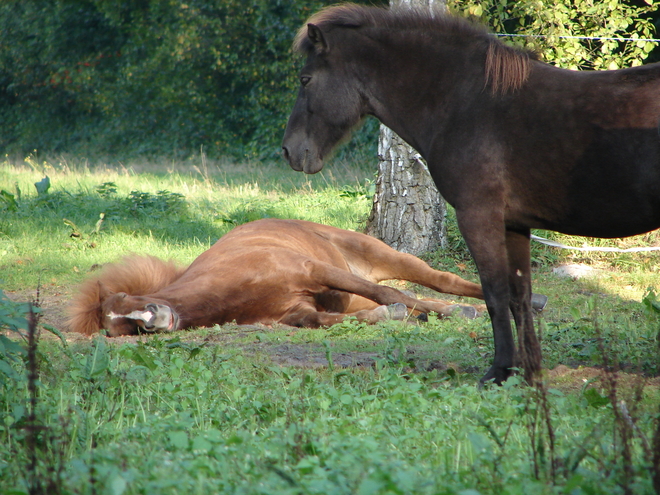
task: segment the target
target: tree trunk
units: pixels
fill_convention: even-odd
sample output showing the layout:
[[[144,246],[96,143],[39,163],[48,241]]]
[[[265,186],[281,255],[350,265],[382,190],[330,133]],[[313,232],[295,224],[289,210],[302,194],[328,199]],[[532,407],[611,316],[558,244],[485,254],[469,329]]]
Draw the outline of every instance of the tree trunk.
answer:
[[[445,239],[444,219],[445,215],[445,204],[436,187],[421,156],[391,130],[385,126],[381,125],[378,150],[379,160],[379,173],[371,213],[367,222],[366,233],[380,239],[397,250],[416,255],[433,250],[444,245]]]
[[[381,125],[378,150],[379,160],[379,171],[371,214],[367,222],[366,233],[380,239],[397,250],[416,255],[445,246],[445,227],[444,223],[446,208],[444,200],[440,195],[421,156],[385,125]],[[405,4],[431,7],[435,4],[444,4],[444,0],[390,0],[391,5]]]

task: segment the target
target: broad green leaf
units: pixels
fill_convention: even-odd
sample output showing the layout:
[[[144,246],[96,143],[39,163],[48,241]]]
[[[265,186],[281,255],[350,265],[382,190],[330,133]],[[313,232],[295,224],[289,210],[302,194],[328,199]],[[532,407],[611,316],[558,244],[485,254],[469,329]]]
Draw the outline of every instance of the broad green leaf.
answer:
[[[606,405],[610,403],[609,398],[600,394],[595,388],[588,388],[583,394],[587,401],[589,405],[595,408],[599,408]]]
[[[187,449],[189,444],[188,435],[185,431],[176,431],[174,432],[170,432],[168,436],[171,444],[178,449]]]
[[[109,367],[109,351],[106,342],[105,337],[98,337],[94,340],[91,352],[87,357],[87,360],[85,368],[85,376],[90,380],[106,372]]]

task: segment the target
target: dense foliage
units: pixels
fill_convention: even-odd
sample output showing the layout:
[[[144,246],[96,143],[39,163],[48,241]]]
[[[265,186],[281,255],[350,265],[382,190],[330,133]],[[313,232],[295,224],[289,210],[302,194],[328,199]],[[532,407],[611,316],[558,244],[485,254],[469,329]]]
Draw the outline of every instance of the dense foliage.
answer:
[[[189,154],[202,148],[209,155],[275,156],[295,93],[297,59],[289,49],[294,33],[310,14],[331,0],[205,0],[148,2],[141,0],[118,2],[110,0],[6,0],[0,3],[0,149],[3,153],[62,152],[119,154]],[[477,17],[497,31],[528,34],[619,36],[651,37],[653,28],[648,18],[649,2],[634,6],[625,1],[594,2],[586,0],[542,1],[448,0],[451,9]],[[550,39],[531,40],[547,60],[568,67],[614,67],[640,63],[654,46],[649,42],[628,43]]]
[[[448,0],[449,7],[461,15],[475,18],[487,25],[498,34],[514,34],[507,41],[536,51],[543,60],[561,67],[572,69],[613,69],[641,65],[658,44],[651,41],[655,33],[653,18],[658,16],[657,5],[651,0],[641,0],[637,2],[622,0],[599,1],[587,0],[566,0],[555,2],[532,0]]]
[[[277,148],[295,92],[296,60],[289,47],[296,31],[310,14],[328,2],[321,0],[248,0],[129,2],[102,0],[13,0],[0,3],[0,149],[6,152],[55,151],[80,151],[166,153],[204,149],[207,153],[220,154],[228,153],[251,154]]]
[[[26,380],[0,382],[0,403],[7,414],[0,428],[0,491],[17,495],[111,494],[116,495],[206,493],[270,495],[329,494],[391,495],[400,494],[457,495],[652,494],[651,463],[642,443],[652,436],[652,408],[636,404],[635,433],[625,445],[619,436],[608,397],[595,387],[570,395],[555,389],[548,392],[546,416],[533,390],[520,387],[514,378],[501,389],[480,390],[446,374],[412,374],[382,359],[370,370],[305,369],[270,365],[217,344],[201,345],[175,337],[114,346],[101,337],[89,344],[70,346],[41,345],[39,396],[33,407],[24,407]],[[550,445],[541,419],[551,418],[556,440]]]

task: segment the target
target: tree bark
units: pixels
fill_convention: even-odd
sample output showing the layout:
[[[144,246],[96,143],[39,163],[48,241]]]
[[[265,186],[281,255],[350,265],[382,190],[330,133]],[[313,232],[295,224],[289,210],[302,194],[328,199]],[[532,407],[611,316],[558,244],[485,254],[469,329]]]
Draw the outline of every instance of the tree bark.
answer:
[[[436,187],[421,156],[390,129],[381,125],[378,148],[379,162],[379,173],[371,213],[367,222],[366,233],[380,239],[397,250],[416,255],[442,247],[445,241],[445,231],[444,220],[446,211],[445,204]]]
[[[446,244],[445,225],[446,204],[435,185],[421,156],[385,125],[381,125],[378,150],[379,160],[379,173],[371,213],[367,222],[366,233],[380,239],[397,250],[416,255],[442,247]],[[444,5],[444,0],[390,0],[390,5],[402,4],[431,7],[439,4]]]

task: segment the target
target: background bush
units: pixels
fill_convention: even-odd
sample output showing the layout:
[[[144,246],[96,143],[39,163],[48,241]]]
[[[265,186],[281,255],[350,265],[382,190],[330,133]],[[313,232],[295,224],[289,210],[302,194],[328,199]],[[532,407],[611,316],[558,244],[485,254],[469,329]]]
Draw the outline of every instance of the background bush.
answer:
[[[495,33],[519,35],[511,37],[503,36],[505,41],[536,51],[542,60],[560,67],[576,70],[598,70],[615,69],[639,65],[656,60],[659,56],[649,56],[658,44],[647,40],[654,37],[656,29],[654,22],[660,23],[660,15],[657,11],[657,3],[652,0],[613,0],[605,1],[583,0],[561,0],[552,2],[545,0],[447,0],[448,5],[461,16],[474,18],[478,21],[489,26]]]
[[[311,13],[333,0],[192,0],[185,2],[170,0],[5,0],[0,3],[0,152],[7,154],[42,152],[119,155],[134,154],[187,156],[202,149],[211,156],[232,155],[262,158],[277,155],[286,120],[295,97],[296,73],[299,61],[289,50],[294,33]],[[534,1],[490,0],[447,0],[452,9],[476,17],[498,32],[561,35],[629,36],[650,37],[653,33],[651,0],[594,2],[589,0]],[[552,38],[545,40],[527,39],[548,61],[570,68],[603,68],[641,63],[653,47],[650,43],[589,42]],[[376,123],[372,121],[354,146],[374,145]],[[388,4],[387,0],[357,0],[363,3]]]
[[[297,61],[289,49],[295,32],[309,15],[329,2],[320,0],[202,0],[180,1],[46,0],[8,0],[0,3],[0,149],[6,153],[26,153],[34,151],[163,154],[189,153],[204,146],[205,153],[251,155],[276,152],[295,96]]]

